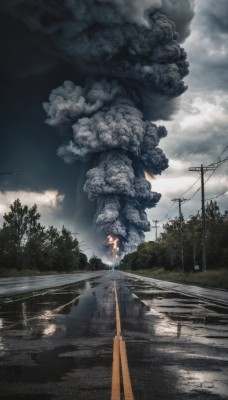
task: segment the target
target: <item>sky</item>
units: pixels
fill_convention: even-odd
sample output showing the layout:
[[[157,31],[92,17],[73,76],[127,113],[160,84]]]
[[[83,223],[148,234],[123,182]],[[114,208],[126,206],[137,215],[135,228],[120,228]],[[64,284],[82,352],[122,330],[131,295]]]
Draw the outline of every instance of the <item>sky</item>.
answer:
[[[150,220],[158,220],[160,228],[157,233],[161,232],[163,224],[178,216],[178,203],[172,202],[172,199],[179,198],[192,199],[182,204],[182,211],[185,219],[201,210],[201,189],[194,195],[201,186],[200,181],[196,182],[200,175],[196,172],[190,172],[188,168],[212,164],[228,146],[228,117],[227,113],[228,107],[228,77],[227,73],[228,61],[228,2],[220,0],[216,2],[205,0],[197,0],[194,5],[195,15],[191,24],[191,34],[184,43],[184,47],[188,55],[188,60],[190,64],[190,72],[185,80],[189,89],[181,96],[180,107],[173,120],[164,123],[169,133],[162,143],[162,148],[169,157],[169,169],[165,171],[154,181],[153,189],[162,192],[162,199],[155,209],[149,211]],[[227,161],[218,168],[205,185],[205,199],[212,199],[217,202],[222,213],[228,209],[228,163]],[[148,241],[155,238],[155,228],[147,235]],[[212,171],[205,173],[205,183],[209,177]],[[228,155],[227,149],[220,159],[225,159]],[[223,193],[225,194],[217,198],[214,198]]]
[[[64,139],[64,132],[58,133],[44,121],[47,117],[43,108],[43,103],[48,101],[49,95],[53,88],[60,86],[66,78],[80,84],[84,79],[84,65],[70,61],[66,54],[60,56],[53,43],[47,16],[47,22],[43,21],[42,30],[35,26],[37,19],[23,13],[23,8],[15,10],[13,6],[20,1],[2,1],[0,21],[3,32],[0,39],[1,57],[0,105],[1,109],[0,129],[1,135],[0,158],[0,173],[11,171],[20,175],[0,175],[0,222],[3,223],[3,214],[8,211],[10,204],[18,197],[23,204],[32,205],[36,202],[44,225],[53,225],[60,228],[64,225],[78,235],[79,240],[84,242],[88,256],[97,251],[97,232],[89,228],[95,211],[94,205],[80,189],[79,182],[84,173],[85,164],[78,160],[71,164],[67,164],[56,154]],[[173,113],[164,119],[161,112],[153,121],[158,125],[164,125],[168,131],[168,135],[162,139],[159,146],[169,160],[169,168],[151,180],[152,190],[161,193],[162,197],[155,207],[147,211],[149,221],[154,225],[153,221],[158,219],[158,234],[162,231],[163,224],[178,216],[178,205],[171,199],[180,198],[190,199],[182,205],[182,211],[185,219],[201,210],[200,180],[197,172],[190,172],[189,168],[213,163],[222,154],[221,159],[228,157],[227,121],[228,99],[227,87],[228,41],[228,0],[194,0],[194,18],[186,23],[188,32],[181,32],[182,44],[187,53],[191,73],[183,79],[189,88],[179,97]],[[214,173],[205,185],[205,198],[216,200],[222,212],[228,209],[228,185],[227,170],[228,163],[226,160]],[[143,7],[151,0],[140,2],[134,1],[135,9],[129,15],[128,1],[118,1],[123,19],[127,13],[134,22],[144,24]],[[155,240],[155,228],[146,233],[146,240]],[[176,16],[176,23],[180,30],[184,28]],[[175,0],[165,0],[166,4],[176,4]],[[205,175],[205,181],[212,174],[208,171]],[[112,3],[108,0],[100,3]],[[69,54],[71,44],[69,40]]]

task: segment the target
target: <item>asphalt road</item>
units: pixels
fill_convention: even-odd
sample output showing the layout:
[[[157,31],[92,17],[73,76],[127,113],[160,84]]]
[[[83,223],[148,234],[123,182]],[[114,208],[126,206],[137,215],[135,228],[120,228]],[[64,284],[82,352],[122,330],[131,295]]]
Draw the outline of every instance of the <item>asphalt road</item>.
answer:
[[[119,272],[108,272],[99,276],[84,276],[84,281],[71,280],[62,286],[47,288],[34,292],[34,288],[20,294],[6,291],[0,302],[0,398],[7,400],[46,400],[59,399],[76,400],[87,399],[94,400],[111,399],[113,339],[116,333],[114,283],[115,281],[119,304],[123,338],[126,342],[127,354],[132,386],[135,400],[167,400],[226,400],[228,395],[228,292],[204,289],[169,283]]]

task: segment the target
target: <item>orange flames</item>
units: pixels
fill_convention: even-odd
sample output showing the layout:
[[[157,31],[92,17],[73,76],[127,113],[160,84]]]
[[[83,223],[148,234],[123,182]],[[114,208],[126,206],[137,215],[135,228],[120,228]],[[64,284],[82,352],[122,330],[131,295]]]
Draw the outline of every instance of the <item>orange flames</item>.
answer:
[[[111,235],[108,235],[106,239],[106,243],[110,248],[111,252],[111,256],[115,259],[117,259],[119,256],[119,239],[116,237],[115,237],[110,234]]]
[[[155,176],[152,175],[145,171],[144,172],[144,176],[146,180],[151,181],[156,178],[155,177]]]

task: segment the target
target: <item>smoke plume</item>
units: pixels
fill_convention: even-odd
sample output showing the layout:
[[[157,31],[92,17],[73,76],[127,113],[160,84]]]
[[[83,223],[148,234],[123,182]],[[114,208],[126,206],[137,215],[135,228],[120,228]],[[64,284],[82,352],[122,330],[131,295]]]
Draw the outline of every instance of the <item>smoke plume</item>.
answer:
[[[161,194],[151,191],[151,183],[144,178],[146,172],[153,176],[159,174],[168,167],[168,160],[158,145],[161,139],[167,135],[166,129],[151,122],[161,118],[168,119],[176,107],[175,99],[187,89],[182,80],[188,73],[188,64],[185,51],[180,45],[189,33],[189,27],[193,14],[190,0],[68,0],[55,2],[44,0],[30,2],[26,0],[3,0],[1,7],[42,38],[40,44],[44,50],[74,66],[76,71],[83,71],[83,81],[80,85],[68,80],[59,87],[52,90],[48,102],[44,103],[48,124],[65,132],[67,139],[58,150],[58,155],[68,163],[72,163],[76,160],[86,161],[89,166],[83,188],[91,201],[96,202],[97,208],[94,218],[94,224],[105,237],[117,238],[119,252],[125,252],[129,246],[135,247],[144,240],[144,232],[149,231],[150,227],[145,210],[156,206]],[[44,47],[44,38],[48,39]]]

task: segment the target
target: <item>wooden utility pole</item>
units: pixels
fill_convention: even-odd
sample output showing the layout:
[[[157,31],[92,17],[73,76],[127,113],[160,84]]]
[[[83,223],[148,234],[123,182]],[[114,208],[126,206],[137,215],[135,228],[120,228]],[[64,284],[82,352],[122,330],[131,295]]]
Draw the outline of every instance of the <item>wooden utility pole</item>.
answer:
[[[202,163],[201,166],[197,167],[193,167],[189,168],[189,171],[199,172],[201,176],[201,193],[202,213],[202,271],[206,272],[206,232],[205,213],[205,200],[204,181],[204,171],[210,171],[210,170],[214,171],[216,167],[215,164],[211,164],[211,165],[204,167]]]
[[[183,231],[182,227],[183,215],[181,209],[181,204],[184,202],[188,201],[188,199],[180,198],[176,198],[171,200],[171,201],[178,202],[179,212],[179,217],[180,227],[179,232],[180,230],[180,235],[181,253],[181,260],[182,266],[183,272],[185,268],[184,265],[184,255],[183,238]]]

